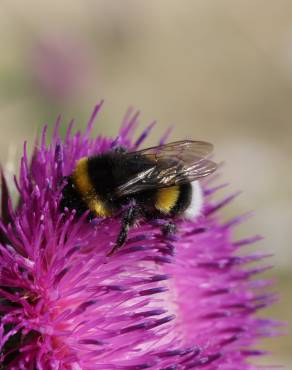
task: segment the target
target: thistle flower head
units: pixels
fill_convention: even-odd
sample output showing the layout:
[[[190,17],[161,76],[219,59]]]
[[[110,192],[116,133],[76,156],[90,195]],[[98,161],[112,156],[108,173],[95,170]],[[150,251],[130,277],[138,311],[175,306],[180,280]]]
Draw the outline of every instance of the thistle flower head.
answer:
[[[266,284],[266,281],[250,279],[264,267],[246,267],[247,263],[257,261],[265,257],[259,253],[239,258],[237,254],[239,248],[258,240],[257,236],[237,241],[233,241],[233,227],[243,219],[239,217],[227,222],[222,222],[216,212],[232,200],[233,195],[217,203],[211,199],[217,188],[205,181],[203,185],[205,203],[202,216],[194,220],[177,220],[178,234],[166,238],[161,231],[162,219],[152,223],[141,221],[136,228],[131,229],[125,246],[113,256],[107,257],[120,227],[119,218],[110,218],[88,222],[86,214],[79,219],[70,211],[61,212],[59,206],[62,195],[62,179],[71,173],[78,158],[106,151],[118,143],[130,149],[139,146],[150,129],[145,130],[137,141],[132,138],[138,115],[126,115],[117,140],[101,136],[90,138],[94,119],[101,105],[95,109],[85,132],[72,133],[72,124],[68,129],[65,140],[61,140],[58,133],[60,122],[58,120],[50,146],[46,142],[46,128],[29,161],[25,146],[16,183],[20,198],[18,206],[14,209],[2,174],[2,212],[0,242],[0,269],[1,323],[0,328],[1,364],[7,369],[130,370],[152,369],[159,370],[216,369],[230,370],[255,369],[249,362],[250,357],[262,353],[252,348],[256,339],[271,333],[271,323],[255,316],[256,311],[270,303],[272,298],[260,291]]]

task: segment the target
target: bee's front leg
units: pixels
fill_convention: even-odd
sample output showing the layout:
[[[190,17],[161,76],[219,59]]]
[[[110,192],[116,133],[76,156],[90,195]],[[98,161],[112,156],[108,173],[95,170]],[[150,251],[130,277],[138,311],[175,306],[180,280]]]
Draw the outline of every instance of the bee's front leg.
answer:
[[[123,246],[127,239],[129,229],[134,225],[135,221],[139,218],[140,212],[140,208],[135,204],[133,204],[127,209],[123,215],[122,220],[122,225],[115,245],[112,249],[107,255],[107,256],[111,256],[112,255]]]

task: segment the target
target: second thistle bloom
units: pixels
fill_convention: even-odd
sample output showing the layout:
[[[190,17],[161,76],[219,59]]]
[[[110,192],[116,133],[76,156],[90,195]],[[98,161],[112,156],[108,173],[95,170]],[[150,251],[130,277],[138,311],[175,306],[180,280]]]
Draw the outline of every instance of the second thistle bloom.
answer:
[[[113,146],[114,140],[100,136],[94,139],[90,138],[94,118],[99,108],[97,107],[85,133],[73,134],[71,126],[64,141],[60,139],[57,124],[51,145],[46,145],[46,130],[30,161],[25,149],[17,182],[20,199],[17,209],[13,209],[6,182],[2,180],[2,204],[0,262],[1,323],[0,327],[1,363],[7,369],[49,370],[54,369],[85,370],[138,370],[142,369],[167,370],[185,370],[198,368],[232,370],[254,369],[248,358],[262,353],[253,348],[256,339],[270,333],[270,323],[255,316],[257,310],[269,304],[272,298],[260,290],[267,285],[265,281],[252,279],[263,267],[247,268],[246,263],[260,260],[265,256],[257,253],[242,258],[237,255],[238,249],[257,240],[258,236],[234,241],[232,228],[243,219],[239,217],[223,223],[216,212],[232,200],[233,195],[217,203],[211,200],[218,187],[203,182],[204,206],[202,216],[195,220],[177,220],[178,231],[175,237],[166,238],[161,232],[161,219],[154,223],[141,222],[138,227],[131,229],[125,246],[111,258],[105,257],[120,229],[119,219],[107,218],[99,222],[88,222],[86,213],[77,219],[74,211],[60,212],[60,204],[62,197],[62,178],[71,174],[79,158],[106,152]],[[120,145],[130,149],[134,147],[133,131],[137,121],[137,116],[127,116],[117,139]]]

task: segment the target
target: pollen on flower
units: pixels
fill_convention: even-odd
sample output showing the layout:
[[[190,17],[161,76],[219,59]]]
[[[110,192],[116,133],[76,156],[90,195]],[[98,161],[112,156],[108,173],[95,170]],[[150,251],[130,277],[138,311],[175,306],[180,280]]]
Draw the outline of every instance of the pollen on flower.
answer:
[[[141,221],[137,227],[131,229],[125,246],[112,256],[106,257],[121,226],[117,218],[98,219],[88,222],[87,213],[78,218],[73,210],[59,211],[62,194],[63,178],[72,172],[76,163],[80,158],[103,152],[118,144],[130,149],[136,149],[150,132],[151,125],[134,141],[134,130],[137,125],[138,115],[130,111],[126,116],[116,140],[101,136],[90,138],[94,122],[101,105],[95,108],[84,133],[74,133],[71,124],[63,141],[59,136],[59,119],[50,146],[47,142],[45,127],[39,143],[34,149],[33,156],[29,159],[25,148],[16,182],[19,195],[18,207],[13,208],[7,184],[2,173],[2,188],[0,232],[0,308],[1,312],[0,339],[2,368],[8,369],[131,370],[147,369],[162,370],[183,370],[200,368],[229,370],[255,369],[249,358],[263,353],[253,348],[259,337],[273,335],[273,323],[255,316],[258,310],[273,302],[274,297],[262,291],[270,282],[252,278],[266,268],[262,266],[250,268],[248,264],[265,258],[266,254],[237,255],[239,248],[257,241],[259,236],[238,240],[233,239],[233,227],[243,220],[240,216],[226,223],[221,220],[219,210],[233,200],[231,196],[217,203],[212,200],[213,194],[221,189],[210,180],[202,182],[204,207],[202,215],[196,219],[177,219],[177,234],[166,236],[161,231],[162,219],[150,222]]]

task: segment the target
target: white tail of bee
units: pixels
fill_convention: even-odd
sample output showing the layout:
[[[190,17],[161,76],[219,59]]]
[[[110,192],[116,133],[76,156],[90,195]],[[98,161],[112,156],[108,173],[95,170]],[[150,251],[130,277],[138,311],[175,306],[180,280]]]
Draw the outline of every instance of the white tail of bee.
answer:
[[[188,218],[192,219],[200,215],[203,205],[203,194],[201,186],[199,182],[200,181],[195,181],[191,183],[192,189],[192,198],[191,203],[187,209],[186,210],[184,214],[185,217]]]

